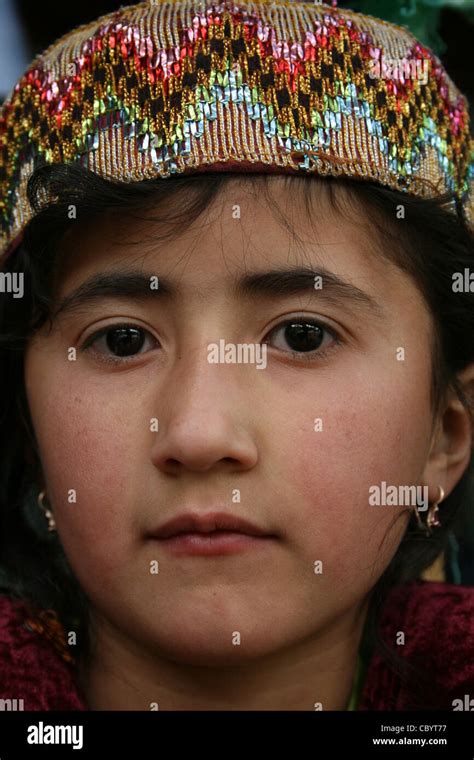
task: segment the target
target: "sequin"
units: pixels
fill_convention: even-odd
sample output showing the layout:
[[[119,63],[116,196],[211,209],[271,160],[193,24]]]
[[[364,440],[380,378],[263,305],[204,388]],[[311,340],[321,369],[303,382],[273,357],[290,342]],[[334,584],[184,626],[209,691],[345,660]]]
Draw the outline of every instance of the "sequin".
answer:
[[[305,2],[284,0],[203,1],[199,7],[193,0],[167,0],[165,24],[160,19],[161,2],[152,0],[121,8],[108,16],[72,31],[35,60],[0,109],[0,257],[17,238],[33,214],[25,198],[28,175],[41,162],[77,162],[106,177],[111,154],[119,159],[113,170],[116,178],[134,181],[154,176],[163,177],[222,161],[236,167],[239,161],[256,162],[255,145],[264,146],[260,161],[283,172],[290,170],[371,178],[393,188],[419,195],[434,195],[449,190],[471,205],[474,174],[474,144],[470,137],[468,103],[431,52],[398,27],[328,4]],[[370,65],[396,48],[411,63],[428,61],[430,78],[427,86],[405,74],[392,79],[370,78]]]

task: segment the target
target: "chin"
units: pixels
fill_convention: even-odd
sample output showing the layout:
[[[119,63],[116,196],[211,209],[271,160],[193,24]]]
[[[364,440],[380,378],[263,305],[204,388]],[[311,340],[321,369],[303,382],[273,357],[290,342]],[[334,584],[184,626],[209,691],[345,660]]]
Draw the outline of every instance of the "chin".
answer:
[[[169,618],[166,627],[156,625],[156,620],[144,635],[148,648],[166,659],[181,664],[208,667],[230,667],[271,655],[284,648],[288,643],[283,632],[278,632],[270,620],[266,626],[262,620],[246,621],[242,614],[240,625],[228,624],[220,616],[210,617],[204,620],[177,614],[174,618]]]
[[[160,652],[163,657],[176,664],[210,668],[227,668],[257,661],[276,652],[269,651],[267,642],[261,641],[248,642],[247,647],[223,644],[212,644],[212,638],[206,643],[183,639],[179,641],[174,640],[167,643],[160,642]]]

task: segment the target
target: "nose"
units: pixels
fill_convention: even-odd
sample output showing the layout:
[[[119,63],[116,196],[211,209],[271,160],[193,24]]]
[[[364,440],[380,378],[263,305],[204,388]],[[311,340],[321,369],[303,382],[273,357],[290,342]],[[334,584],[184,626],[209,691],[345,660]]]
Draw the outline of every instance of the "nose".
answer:
[[[218,466],[231,471],[244,471],[254,467],[259,456],[252,427],[255,423],[254,408],[248,393],[251,387],[253,366],[244,365],[228,365],[207,363],[207,347],[195,353],[194,358],[181,359],[169,373],[159,390],[157,404],[159,424],[152,447],[153,465],[164,472],[176,474],[181,470],[206,472]]]

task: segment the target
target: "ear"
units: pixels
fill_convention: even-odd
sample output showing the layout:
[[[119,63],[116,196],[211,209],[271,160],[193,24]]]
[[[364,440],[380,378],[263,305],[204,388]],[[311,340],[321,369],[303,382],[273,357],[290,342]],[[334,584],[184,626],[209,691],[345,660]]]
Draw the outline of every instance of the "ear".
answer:
[[[471,364],[457,376],[458,380],[470,406],[471,412],[464,406],[454,391],[450,391],[435,429],[430,454],[423,473],[423,481],[429,488],[429,502],[435,501],[439,495],[438,486],[442,486],[445,492],[445,497],[450,494],[469,465],[471,457],[473,444],[473,423],[471,414],[474,406],[474,364]]]

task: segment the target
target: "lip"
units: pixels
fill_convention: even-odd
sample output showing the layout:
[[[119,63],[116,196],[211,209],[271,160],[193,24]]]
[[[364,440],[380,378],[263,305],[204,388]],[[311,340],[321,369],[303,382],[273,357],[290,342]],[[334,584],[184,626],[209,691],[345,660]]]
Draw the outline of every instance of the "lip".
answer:
[[[222,512],[217,512],[202,514],[188,512],[180,515],[166,522],[150,533],[148,537],[156,540],[176,556],[186,555],[201,556],[226,555],[263,547],[276,538],[275,534],[270,534],[258,526],[238,516]]]

